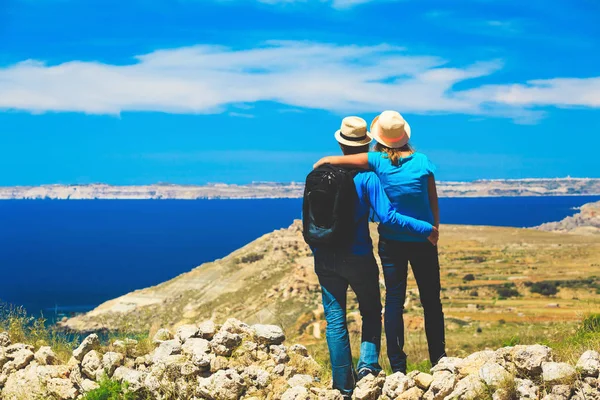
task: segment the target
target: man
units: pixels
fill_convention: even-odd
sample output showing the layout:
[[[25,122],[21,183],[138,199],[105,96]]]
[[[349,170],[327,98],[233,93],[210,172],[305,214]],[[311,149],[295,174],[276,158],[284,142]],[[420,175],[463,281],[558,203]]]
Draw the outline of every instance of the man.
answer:
[[[350,398],[357,381],[369,374],[378,374],[381,369],[378,361],[379,357],[382,325],[379,280],[379,270],[374,257],[368,223],[371,209],[375,212],[380,222],[412,234],[425,237],[436,244],[438,235],[437,229],[428,223],[398,214],[390,203],[376,175],[371,172],[358,172],[353,179],[358,197],[355,207],[355,233],[352,245],[346,249],[319,247],[314,248],[315,270],[322,289],[322,297],[327,325],[326,335],[332,368],[333,387],[339,390],[345,398]],[[341,129],[334,134],[344,155],[367,152],[371,141],[365,120],[358,117],[347,117],[343,119]],[[346,319],[346,296],[349,285],[357,296],[362,322],[362,334],[359,360],[357,365],[358,375],[354,371]]]

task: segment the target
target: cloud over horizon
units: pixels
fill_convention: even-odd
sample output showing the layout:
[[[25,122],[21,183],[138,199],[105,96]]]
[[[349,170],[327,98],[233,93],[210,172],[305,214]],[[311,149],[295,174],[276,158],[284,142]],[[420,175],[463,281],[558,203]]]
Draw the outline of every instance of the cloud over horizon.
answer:
[[[134,57],[135,61],[127,65],[115,65],[96,62],[71,61],[51,66],[36,60],[28,60],[0,69],[0,109],[25,111],[33,113],[54,112],[74,112],[117,115],[129,111],[151,111],[186,114],[226,112],[229,105],[270,101],[294,107],[326,110],[338,113],[359,112],[376,112],[389,108],[412,113],[452,113],[506,117],[521,122],[533,122],[545,107],[600,107],[600,77],[581,78],[563,77],[497,84],[488,83],[495,72],[503,68],[500,60],[475,61],[460,67],[449,67],[449,61],[430,55],[410,55],[404,49],[383,44],[375,46],[338,45],[314,42],[272,41],[261,46],[243,50],[214,45],[205,45],[159,50]],[[477,78],[486,78],[486,84],[477,84]],[[459,83],[463,89],[454,88]]]

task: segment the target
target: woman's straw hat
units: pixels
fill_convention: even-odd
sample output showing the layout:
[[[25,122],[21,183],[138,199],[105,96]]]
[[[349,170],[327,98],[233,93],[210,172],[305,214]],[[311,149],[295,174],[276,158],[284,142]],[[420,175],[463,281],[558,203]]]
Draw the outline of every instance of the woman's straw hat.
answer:
[[[350,116],[343,119],[340,130],[336,131],[335,136],[336,140],[343,145],[355,147],[362,146],[370,143],[372,139],[367,129],[367,124],[365,120],[359,117],[354,116]]]
[[[411,130],[410,126],[398,112],[394,111],[385,111],[375,118],[371,124],[371,132],[372,136],[376,141],[385,146],[391,148],[400,148],[407,144],[411,136]]]

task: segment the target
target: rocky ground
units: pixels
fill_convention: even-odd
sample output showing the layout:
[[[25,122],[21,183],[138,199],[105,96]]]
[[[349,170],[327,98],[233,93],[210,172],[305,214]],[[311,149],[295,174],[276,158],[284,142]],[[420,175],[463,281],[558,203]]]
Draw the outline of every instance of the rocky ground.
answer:
[[[108,378],[126,384],[127,390],[144,399],[190,399],[233,400],[237,399],[332,400],[343,399],[338,391],[330,389],[330,382],[319,379],[324,372],[302,345],[284,345],[285,337],[281,327],[272,325],[247,325],[235,319],[229,319],[220,327],[210,321],[180,326],[174,334],[163,328],[153,336],[153,348],[146,354],[140,354],[134,339],[119,340],[103,348],[97,335],[91,334],[75,349],[68,363],[61,363],[50,347],[35,348],[24,344],[12,344],[7,333],[0,333],[0,398],[7,400],[51,399],[62,400],[81,398],[99,387],[99,383]],[[592,350],[583,353],[575,366],[553,361],[552,349],[542,345],[518,346],[480,351],[463,358],[446,357],[429,372],[414,371],[406,375],[399,373],[366,377],[357,384],[353,400],[425,399],[429,400],[476,399],[506,400],[519,399],[566,400],[600,399],[600,353]]]
[[[580,208],[580,212],[571,217],[567,217],[561,221],[542,224],[538,229],[547,231],[563,233],[586,234],[600,234],[600,202],[585,204]]]

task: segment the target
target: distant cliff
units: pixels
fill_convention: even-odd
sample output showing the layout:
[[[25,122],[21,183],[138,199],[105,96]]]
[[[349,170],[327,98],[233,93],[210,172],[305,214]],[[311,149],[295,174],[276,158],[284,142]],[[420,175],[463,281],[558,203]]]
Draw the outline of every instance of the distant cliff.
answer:
[[[303,196],[303,183],[283,183],[259,182],[245,185],[221,184],[191,185],[158,184],[135,186],[115,186],[104,184],[24,186],[0,187],[0,199],[111,199],[195,199],[280,198],[298,198]],[[481,180],[470,182],[438,182],[438,190],[441,197],[488,197],[511,196],[583,195],[600,195],[600,179],[590,178],[558,178],[553,179],[491,180]]]
[[[567,217],[561,221],[542,224],[538,229],[546,231],[566,233],[587,234],[600,234],[600,202],[585,204],[580,208],[580,212],[573,216]]]

